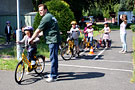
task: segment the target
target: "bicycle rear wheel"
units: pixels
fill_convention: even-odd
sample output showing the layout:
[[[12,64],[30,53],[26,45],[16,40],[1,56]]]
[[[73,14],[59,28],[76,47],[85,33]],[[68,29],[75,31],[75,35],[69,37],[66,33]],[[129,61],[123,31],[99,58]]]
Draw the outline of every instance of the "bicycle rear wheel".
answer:
[[[21,60],[17,65],[15,71],[15,81],[19,84],[20,84],[24,74],[25,69],[24,64]]]
[[[37,67],[34,69],[37,74],[41,74],[44,70],[45,66],[45,60],[43,56],[42,55],[38,55],[40,56],[37,56],[36,65]]]
[[[80,47],[83,51],[86,47],[86,45],[85,41],[81,41],[80,46]]]
[[[93,48],[96,49],[97,49],[98,45],[98,41],[97,40],[93,40]]]
[[[68,46],[65,46],[65,47],[61,49],[61,57],[65,60],[70,60],[72,56],[72,52],[69,48],[68,50]]]

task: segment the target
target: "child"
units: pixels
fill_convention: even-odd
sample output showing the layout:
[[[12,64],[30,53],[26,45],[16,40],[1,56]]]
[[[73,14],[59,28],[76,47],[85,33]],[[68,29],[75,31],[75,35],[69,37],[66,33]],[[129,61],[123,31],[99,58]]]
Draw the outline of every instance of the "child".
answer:
[[[87,30],[87,26],[86,26],[83,31],[84,33],[84,34],[86,41],[88,41],[87,38],[88,38],[88,34],[86,30]]]
[[[93,46],[92,41],[93,43],[93,33],[94,29],[92,27],[92,23],[88,23],[90,24],[87,24],[87,28],[86,32],[88,33],[88,42],[90,42],[90,46]]]
[[[78,55],[79,57],[79,44],[78,46],[79,40],[78,40],[80,33],[79,28],[77,26],[77,22],[76,21],[72,21],[71,23],[72,27],[70,30],[70,35],[71,33],[72,37],[74,40],[75,47]]]
[[[36,38],[31,45],[30,43],[29,45],[28,41],[31,37],[33,33],[33,28],[30,26],[26,26],[28,27],[23,28],[26,35],[24,37],[21,41],[17,41],[17,43],[21,44],[25,44],[25,46],[27,50],[27,52],[28,60],[31,61],[31,65],[34,66],[35,65],[34,54],[36,53],[37,49],[36,42],[40,41],[39,40],[39,38]]]
[[[126,38],[127,34],[126,30],[127,22],[127,15],[121,15],[120,18],[123,22],[120,24],[120,37],[122,44],[122,50],[118,52],[120,53],[124,53],[123,54],[127,53],[127,45]]]
[[[111,31],[109,25],[108,27],[108,22],[104,22],[104,28],[100,31],[103,32],[104,32],[103,37],[104,48],[105,47],[107,48],[111,46],[109,45],[110,39],[110,34],[109,34]]]

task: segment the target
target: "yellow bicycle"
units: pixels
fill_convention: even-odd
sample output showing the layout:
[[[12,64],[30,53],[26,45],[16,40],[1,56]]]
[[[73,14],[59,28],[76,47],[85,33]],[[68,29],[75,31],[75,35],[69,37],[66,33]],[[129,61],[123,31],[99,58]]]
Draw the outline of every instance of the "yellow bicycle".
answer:
[[[61,49],[61,54],[60,52],[62,59],[66,60],[70,60],[72,57],[76,56],[77,52],[75,48],[74,42],[74,38],[73,40],[70,36],[70,34],[67,39],[67,42],[65,46]]]
[[[30,72],[33,70],[38,74],[40,74],[44,71],[45,65],[45,57],[41,55],[36,55],[38,56],[34,55],[34,59],[36,60],[36,64],[33,66],[32,67],[31,63],[27,58],[24,53],[25,46],[24,48],[23,46],[22,60],[18,62],[18,63],[15,70],[15,81],[19,84],[20,84],[23,78],[25,72],[25,68],[27,65],[27,71]]]

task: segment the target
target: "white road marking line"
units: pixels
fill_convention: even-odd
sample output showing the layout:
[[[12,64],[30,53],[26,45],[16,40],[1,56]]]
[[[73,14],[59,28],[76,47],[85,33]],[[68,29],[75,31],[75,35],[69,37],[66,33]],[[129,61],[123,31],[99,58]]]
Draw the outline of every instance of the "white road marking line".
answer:
[[[132,64],[132,62],[128,61],[120,61],[108,60],[94,60],[95,63],[96,61],[99,62],[107,62],[120,63],[128,63]],[[93,61],[92,59],[91,61]]]
[[[99,56],[100,55],[107,49],[105,47],[98,55],[97,54],[93,60],[97,59]]]
[[[63,64],[59,64],[60,66],[73,67],[80,68],[84,68],[95,69],[106,70],[113,71],[117,71],[130,72],[134,72],[132,70],[120,69],[107,68],[101,67],[96,67],[86,66],[74,65]],[[45,64],[48,65],[52,65],[50,64]]]

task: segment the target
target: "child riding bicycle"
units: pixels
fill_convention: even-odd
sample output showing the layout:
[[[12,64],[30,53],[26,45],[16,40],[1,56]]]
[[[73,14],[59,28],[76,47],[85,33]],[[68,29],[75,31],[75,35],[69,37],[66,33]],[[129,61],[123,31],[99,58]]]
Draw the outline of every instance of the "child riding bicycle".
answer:
[[[109,48],[110,46],[110,34],[111,30],[109,26],[108,27],[108,22],[104,22],[104,28],[99,32],[104,32],[103,37],[103,39],[104,47]]]
[[[78,40],[80,33],[78,26],[77,27],[77,22],[76,21],[72,21],[71,23],[72,27],[70,30],[70,34],[71,34],[73,41],[74,39],[75,48],[77,52],[78,57],[79,55],[79,47],[78,43],[79,45],[79,40]]]
[[[88,42],[90,42],[90,46],[93,46],[92,41],[93,43],[93,33],[94,29],[92,27],[92,23],[88,23],[90,24],[87,24],[87,28],[86,31],[88,34]]]
[[[36,44],[39,40],[39,38],[36,38],[30,45],[28,42],[31,37],[33,33],[33,29],[34,30],[31,26],[26,26],[28,27],[23,28],[26,35],[25,35],[21,41],[17,41],[17,43],[21,44],[25,44],[25,46],[27,50],[27,57],[30,62],[31,60],[31,64],[33,67],[36,63],[35,59],[34,61],[34,56],[37,51],[37,45]]]

